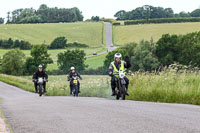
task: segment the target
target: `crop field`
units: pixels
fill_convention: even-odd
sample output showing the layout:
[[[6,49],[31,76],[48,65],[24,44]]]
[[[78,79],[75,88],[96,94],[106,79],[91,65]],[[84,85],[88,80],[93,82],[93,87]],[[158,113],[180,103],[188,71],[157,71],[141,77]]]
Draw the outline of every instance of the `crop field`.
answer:
[[[199,31],[200,29],[200,23],[198,22],[196,23],[179,23],[161,24],[144,24],[138,25],[120,26],[114,26],[113,29],[113,40],[115,45],[123,45],[132,42],[138,42],[144,39],[145,40],[149,40],[154,39],[152,40],[157,41],[162,35],[167,33],[172,34],[184,34],[192,32]]]

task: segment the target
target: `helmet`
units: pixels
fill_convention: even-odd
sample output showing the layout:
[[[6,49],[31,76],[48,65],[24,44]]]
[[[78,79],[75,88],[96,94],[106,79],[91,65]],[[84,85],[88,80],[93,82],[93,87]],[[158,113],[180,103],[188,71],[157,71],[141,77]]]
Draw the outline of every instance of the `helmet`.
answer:
[[[123,56],[119,53],[117,53],[114,55],[114,59],[119,58],[121,59],[122,57]]]
[[[41,65],[39,65],[38,68],[43,68],[43,66]]]
[[[75,67],[71,67],[71,70],[75,70]]]

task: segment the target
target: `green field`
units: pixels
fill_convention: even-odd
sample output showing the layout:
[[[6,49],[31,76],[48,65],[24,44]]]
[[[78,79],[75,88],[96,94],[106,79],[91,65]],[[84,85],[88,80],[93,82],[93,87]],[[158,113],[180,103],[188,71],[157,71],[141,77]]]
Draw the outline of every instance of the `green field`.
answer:
[[[44,24],[16,24],[0,25],[0,39],[6,39],[11,38],[15,40],[17,39],[20,40],[24,40],[28,41],[32,44],[41,44],[45,43],[46,44],[50,44],[56,37],[63,36],[67,38],[68,42],[78,42],[86,44],[92,47],[97,47],[101,45],[102,43],[102,23],[86,22],[80,22],[76,23],[64,23]]]
[[[107,54],[102,54],[104,55],[101,55],[89,58],[86,59],[86,65],[90,66],[88,68],[88,69],[92,68],[93,69],[98,69],[96,68],[100,67],[104,65],[104,61]]]
[[[152,37],[154,41],[157,41],[162,35],[167,33],[172,34],[184,34],[200,30],[200,23],[171,23],[169,24],[146,24],[138,25],[120,26],[115,26],[113,27],[113,31],[114,39],[113,40],[115,45],[123,45],[132,42],[138,42],[142,40],[143,39],[147,40],[151,40]]]

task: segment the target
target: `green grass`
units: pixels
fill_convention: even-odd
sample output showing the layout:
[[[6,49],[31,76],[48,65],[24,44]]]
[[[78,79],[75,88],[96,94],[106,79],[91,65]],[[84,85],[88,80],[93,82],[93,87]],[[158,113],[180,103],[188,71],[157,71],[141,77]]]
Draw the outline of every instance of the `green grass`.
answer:
[[[45,43],[46,44],[50,44],[56,37],[63,36],[67,38],[68,42],[78,42],[86,44],[92,47],[97,47],[101,45],[102,43],[102,23],[86,22],[80,22],[76,23],[64,23],[44,24],[16,24],[0,25],[0,39],[7,39],[9,38],[28,41],[32,44],[41,44]]]
[[[107,54],[102,54],[104,55],[100,55],[95,57],[91,57],[86,59],[86,65],[90,66],[86,69],[88,69],[92,68],[93,69],[97,69],[98,67],[102,67],[104,65],[104,61]]]
[[[170,72],[163,72],[158,75],[147,73],[137,73],[133,76],[129,77],[130,81],[129,91],[131,96],[127,98],[131,100],[144,101],[161,102],[172,103],[176,103],[193,104],[200,105],[200,77],[198,72],[197,74],[191,73],[180,73],[178,74],[172,71],[168,71]]]
[[[172,34],[184,34],[192,32],[199,31],[200,29],[200,23],[196,23],[196,22],[194,23],[179,23],[161,24],[148,24],[138,25],[120,26],[114,26],[113,28],[114,44],[117,45],[123,45],[132,42],[138,42],[142,40],[143,39],[147,40],[151,40],[152,37],[154,41],[157,41],[162,35],[167,33]]]

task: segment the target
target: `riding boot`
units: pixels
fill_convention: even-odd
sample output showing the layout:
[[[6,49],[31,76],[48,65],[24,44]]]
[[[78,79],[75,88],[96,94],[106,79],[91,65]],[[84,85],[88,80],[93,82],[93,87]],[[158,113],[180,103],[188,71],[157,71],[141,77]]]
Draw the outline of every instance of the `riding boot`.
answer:
[[[44,89],[44,93],[46,93],[47,92],[45,87]]]
[[[116,95],[115,92],[115,88],[112,88],[112,92],[111,96],[115,96]]]
[[[70,85],[70,95],[72,95],[72,87]]]
[[[36,82],[34,85],[35,87],[35,93],[38,93],[38,90]]]
[[[80,86],[78,89],[78,93],[80,93]]]
[[[126,95],[129,96],[128,89],[128,85],[126,85]]]
[[[80,93],[80,83],[78,86],[78,93]]]

